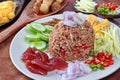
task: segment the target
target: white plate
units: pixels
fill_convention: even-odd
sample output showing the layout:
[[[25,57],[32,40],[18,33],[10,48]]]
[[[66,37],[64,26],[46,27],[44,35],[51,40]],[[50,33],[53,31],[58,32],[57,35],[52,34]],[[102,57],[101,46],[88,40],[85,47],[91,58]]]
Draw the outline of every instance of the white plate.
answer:
[[[31,73],[30,70],[29,72],[25,66],[25,64],[21,61],[21,57],[23,53],[28,47],[28,43],[24,40],[24,36],[27,34],[28,34],[25,29],[26,28],[24,28],[20,30],[16,35],[12,41],[11,45],[10,46],[10,57],[13,63],[17,69],[25,75],[33,79],[38,80],[61,80],[61,77],[54,72],[56,71],[49,72],[47,76],[40,76],[42,75]],[[120,59],[116,58],[114,58],[114,64],[108,67],[104,70],[97,71],[95,72],[91,72],[91,73],[81,77],[79,77],[75,80],[89,80],[87,79],[92,80],[97,80],[105,77],[111,74],[120,68],[120,61],[119,61]],[[52,18],[57,18],[61,19],[63,18],[62,14],[58,15],[55,15],[43,18],[36,21],[37,22],[41,22],[39,23],[46,22],[52,20]],[[81,14],[82,16],[80,17],[86,17],[86,15],[85,14]],[[120,30],[115,24],[111,23],[113,25]],[[100,18],[99,18],[100,20],[102,19]]]

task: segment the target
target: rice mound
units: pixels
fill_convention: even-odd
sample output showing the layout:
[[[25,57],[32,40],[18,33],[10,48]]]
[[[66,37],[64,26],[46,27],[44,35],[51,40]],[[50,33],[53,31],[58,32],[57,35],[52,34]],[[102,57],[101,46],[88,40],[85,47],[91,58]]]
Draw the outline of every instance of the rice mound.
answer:
[[[88,21],[85,20],[83,24],[79,25],[78,25],[75,27],[70,27],[68,26],[63,24],[63,21],[58,22],[54,27],[51,33],[50,34],[49,40],[48,49],[49,52],[52,57],[59,57],[67,61],[80,60],[84,60],[88,58],[89,54],[92,49],[94,45],[94,40],[95,34],[94,36],[94,31],[91,25]],[[89,46],[86,48],[84,48],[84,46]]]

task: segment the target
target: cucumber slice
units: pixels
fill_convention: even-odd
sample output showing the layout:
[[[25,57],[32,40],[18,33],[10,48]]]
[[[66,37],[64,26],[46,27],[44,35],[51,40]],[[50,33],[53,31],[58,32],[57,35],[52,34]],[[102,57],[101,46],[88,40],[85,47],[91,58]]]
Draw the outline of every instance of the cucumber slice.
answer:
[[[25,39],[29,41],[40,41],[41,40],[39,35],[34,35],[28,34],[30,35],[25,35]]]
[[[28,32],[35,34],[37,33],[31,26],[31,24],[27,24],[25,27]]]
[[[45,25],[46,31],[46,32],[50,33],[52,31],[53,27],[48,25]]]
[[[46,32],[41,34],[45,35],[47,37],[51,36],[49,35],[51,34]]]
[[[41,24],[36,22],[32,22],[31,25],[32,28],[37,32],[44,32],[45,31],[45,27]]]
[[[30,42],[30,47],[36,47],[38,49],[43,51],[46,50],[47,44],[45,41],[39,41],[37,42]]]
[[[48,42],[49,38],[49,37],[44,34],[38,34],[40,37],[40,39],[45,41]]]

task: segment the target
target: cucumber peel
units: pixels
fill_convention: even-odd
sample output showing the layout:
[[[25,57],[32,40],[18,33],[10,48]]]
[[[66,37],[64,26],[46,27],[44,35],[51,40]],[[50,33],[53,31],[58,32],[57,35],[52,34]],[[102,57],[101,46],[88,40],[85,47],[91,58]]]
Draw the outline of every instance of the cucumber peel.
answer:
[[[53,27],[48,25],[43,25],[39,23],[35,22],[33,22],[31,23],[26,25],[26,30],[31,34],[26,34],[25,36],[25,40],[29,41],[29,46],[31,47],[35,47],[40,50],[44,51],[47,47],[47,45],[49,38],[50,32],[51,32]]]
[[[46,32],[50,33],[52,31],[53,27],[48,25],[45,25],[46,31]]]
[[[29,41],[37,41],[41,40],[39,35],[34,35],[28,34],[30,35],[25,35],[25,39]]]
[[[30,42],[30,47],[36,47],[38,49],[42,51],[46,50],[47,44],[45,41],[39,41],[37,42]]]
[[[44,32],[45,31],[45,27],[41,24],[36,22],[33,22],[30,24],[33,29],[37,32]]]
[[[48,42],[49,38],[49,37],[43,34],[37,34],[39,35],[41,40]]]
[[[31,24],[27,24],[26,27],[25,27],[28,32],[35,34],[37,33],[31,26]]]

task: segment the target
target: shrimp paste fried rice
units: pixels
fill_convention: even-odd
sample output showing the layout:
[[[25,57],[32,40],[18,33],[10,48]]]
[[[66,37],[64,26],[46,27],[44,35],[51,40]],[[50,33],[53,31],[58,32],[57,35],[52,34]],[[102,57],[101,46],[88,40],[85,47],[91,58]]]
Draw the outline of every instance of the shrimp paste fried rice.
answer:
[[[74,12],[71,12],[67,11],[63,13],[64,17],[64,20],[57,23],[54,27],[51,33],[50,34],[49,40],[48,49],[49,52],[52,57],[59,57],[67,61],[82,60],[84,60],[88,58],[89,54],[92,49],[94,45],[94,40],[95,34],[94,36],[94,31],[90,23],[86,20],[83,21],[79,15],[78,17],[78,14]]]

